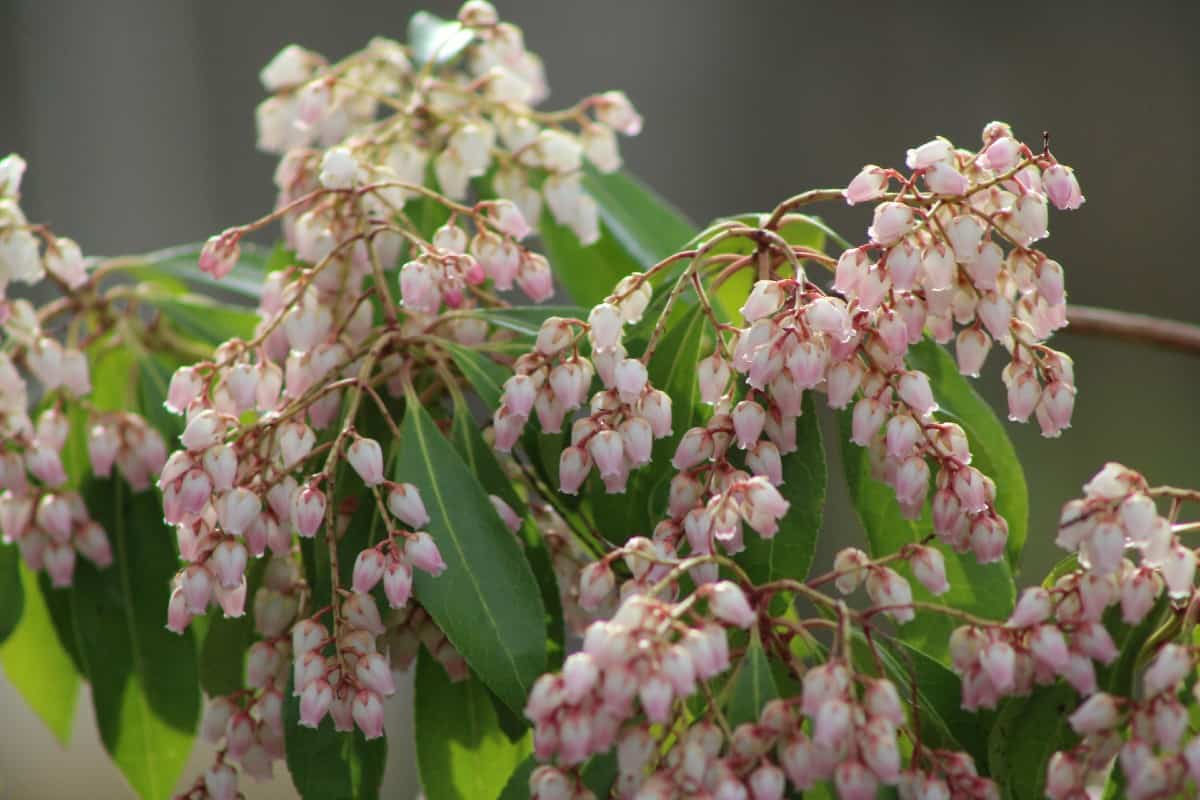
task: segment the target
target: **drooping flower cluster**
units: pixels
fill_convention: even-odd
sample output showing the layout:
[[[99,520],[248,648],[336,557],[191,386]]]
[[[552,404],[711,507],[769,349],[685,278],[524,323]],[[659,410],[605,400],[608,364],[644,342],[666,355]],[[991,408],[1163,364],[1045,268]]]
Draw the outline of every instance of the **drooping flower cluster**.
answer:
[[[440,52],[416,52],[395,41],[377,36],[366,48],[335,63],[293,44],[281,51],[259,75],[265,88],[275,94],[258,107],[259,148],[283,156],[276,175],[281,207],[308,193],[317,179],[330,188],[349,189],[357,180],[394,184],[379,192],[378,202],[400,208],[431,169],[443,194],[457,201],[467,197],[472,181],[488,174],[497,195],[511,199],[528,220],[539,220],[543,199],[558,222],[573,229],[584,244],[594,242],[599,232],[596,202],[582,189],[583,159],[603,173],[621,166],[616,134],[637,135],[642,120],[621,91],[589,96],[569,109],[545,113],[533,109],[548,93],[540,58],[526,50],[520,28],[500,21],[490,3],[474,1],[464,4],[452,32],[440,40]],[[295,234],[301,239],[321,229],[297,220]],[[312,147],[341,144],[323,155]]]

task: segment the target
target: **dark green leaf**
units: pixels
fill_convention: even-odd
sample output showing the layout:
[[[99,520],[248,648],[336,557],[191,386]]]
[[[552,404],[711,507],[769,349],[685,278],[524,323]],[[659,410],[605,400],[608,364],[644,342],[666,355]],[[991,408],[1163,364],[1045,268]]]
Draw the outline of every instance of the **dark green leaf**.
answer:
[[[866,531],[872,556],[878,557],[898,551],[906,544],[922,541],[933,530],[928,502],[918,520],[909,520],[902,515],[892,488],[873,478],[866,450],[850,442],[849,435],[851,414],[847,411],[841,414],[841,449],[851,500]],[[897,569],[909,579],[915,600],[942,603],[985,618],[1000,620],[1007,618],[1015,601],[1015,587],[1007,562],[980,565],[972,553],[958,554],[931,540],[929,546],[938,547],[943,553],[950,590],[939,597],[932,597],[912,576],[905,564]],[[947,616],[919,611],[916,619],[898,628],[901,637],[923,652],[943,662],[948,661],[948,641],[950,633],[959,623]]]
[[[187,244],[156,251],[130,258],[128,267],[123,271],[140,280],[151,280],[164,275],[183,280],[216,296],[229,295],[239,298],[244,303],[257,303],[261,297],[264,278],[268,270],[268,265],[274,267],[280,263],[278,255],[282,248],[268,249],[245,241],[241,246],[241,252],[239,260],[230,273],[220,280],[198,270],[198,260],[203,244]]]
[[[696,233],[696,227],[675,207],[630,173],[621,171],[603,175],[589,167],[584,174],[584,186],[596,202],[604,225],[631,258],[644,269],[677,252]]]
[[[803,400],[803,413],[797,420],[797,450],[782,458],[784,483],[778,488],[790,504],[788,512],[780,522],[780,531],[770,540],[753,534],[746,537],[746,549],[735,558],[756,584],[784,578],[804,580],[810,570],[822,522],[827,478],[824,450],[812,396],[809,392]]]
[[[414,62],[418,65],[423,65],[431,61],[436,64],[444,64],[453,60],[473,41],[474,35],[470,30],[465,28],[456,20],[446,20],[425,11],[417,11],[410,19],[408,27],[408,42]]]
[[[443,342],[440,346],[448,352],[464,377],[469,382],[488,410],[493,411],[499,406],[504,383],[513,373],[477,350],[449,342]]]
[[[538,586],[514,536],[508,531],[488,499],[487,493],[441,433],[415,396],[409,397],[402,429],[396,480],[414,483],[419,489],[432,520],[427,528],[437,543],[448,569],[436,579],[418,571],[415,577],[415,594],[473,670],[514,711],[521,712],[527,691],[545,666],[546,636],[542,603]]]
[[[958,423],[967,433],[973,456],[972,464],[994,480],[996,485],[996,509],[1008,524],[1009,534],[1006,547],[1009,564],[1015,572],[1018,568],[1020,554],[1027,536],[1029,508],[1028,492],[1023,471],[1014,448],[1003,426],[990,406],[959,373],[954,359],[941,347],[927,339],[909,348],[908,365],[927,373],[935,397],[941,407],[938,417]]]
[[[173,323],[180,332],[214,346],[234,337],[251,340],[260,317],[248,307],[240,308],[226,304],[219,304],[203,297],[190,295],[181,298],[169,297],[156,297],[150,300],[150,304],[162,311],[163,315]]]
[[[244,662],[247,649],[255,639],[252,602],[247,602],[247,614],[238,618],[227,618],[217,611],[211,611],[208,616],[194,620],[192,624],[196,629],[199,642],[199,680],[202,688],[210,697],[232,693],[243,688]],[[268,559],[257,559],[251,563],[247,570],[247,598],[255,598]]]
[[[578,306],[538,305],[540,306],[519,306],[503,308],[479,308],[461,312],[461,316],[467,316],[483,319],[496,326],[530,337],[536,337],[541,325],[549,317],[559,317],[581,319],[588,313]]]
[[[1077,707],[1078,697],[1070,686],[1060,683],[1052,686],[1039,687],[1028,697],[1010,698],[1003,703],[989,736],[989,765],[992,778],[999,784],[1004,800],[1018,800],[1043,797],[1047,763],[1054,752],[1072,747],[1078,739],[1069,725],[1067,717]]]
[[[79,687],[79,676],[74,660],[60,639],[49,608],[39,588],[36,575],[21,563],[18,572],[23,598],[24,612],[15,628],[0,647],[0,661],[3,665],[7,680],[16,688],[63,746],[69,741]],[[5,551],[15,550],[6,546]]]
[[[733,727],[749,722],[757,722],[764,705],[779,696],[770,665],[762,646],[757,627],[751,631],[749,643],[732,684],[727,711],[729,724]]]
[[[601,222],[599,239],[591,245],[583,246],[571,229],[555,221],[547,209],[543,214],[539,229],[545,252],[556,275],[572,301],[581,306],[590,307],[602,301],[609,296],[620,279],[643,268],[643,264],[626,251],[605,224]]]
[[[287,765],[293,784],[300,795],[307,800],[361,800],[378,797],[386,761],[387,744],[384,736],[367,742],[360,730],[342,733],[334,730],[332,719],[327,716],[316,730],[299,725],[299,697],[294,696],[290,677],[284,703],[285,742]]]
[[[88,507],[113,540],[114,564],[102,572],[83,561],[78,565],[71,593],[73,622],[82,662],[89,682],[102,742],[134,789],[143,797],[168,797],[187,762],[200,712],[200,702],[194,641],[190,632],[180,636],[166,630],[163,621],[176,559],[156,496],[152,492],[133,496],[119,480],[97,481],[87,486]]]
[[[513,743],[502,729],[487,688],[473,675],[457,683],[451,682],[444,669],[423,649],[417,661],[414,715],[418,765],[423,789],[428,797],[438,800],[495,800],[509,776],[531,751],[531,742],[528,735]]]
[[[15,546],[0,546],[0,644],[3,644],[16,629],[24,611],[24,593],[20,573],[20,554]]]
[[[510,774],[497,800],[529,800],[531,793],[528,781],[539,762],[531,755],[521,762]]]

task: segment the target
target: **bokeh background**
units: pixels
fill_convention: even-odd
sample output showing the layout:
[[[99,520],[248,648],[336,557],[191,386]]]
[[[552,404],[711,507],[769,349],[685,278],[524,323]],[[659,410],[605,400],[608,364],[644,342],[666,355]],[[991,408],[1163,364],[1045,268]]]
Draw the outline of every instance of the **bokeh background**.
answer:
[[[939,134],[973,145],[984,122],[1003,118],[1033,144],[1049,130],[1056,155],[1077,168],[1088,201],[1079,213],[1053,215],[1047,249],[1065,265],[1072,301],[1119,307],[1200,323],[1200,277],[1196,254],[1200,3],[1189,2],[823,3],[674,0],[604,2],[509,0],[498,3],[503,16],[523,26],[529,46],[545,58],[555,107],[597,90],[624,88],[647,118],[643,135],[625,144],[626,163],[699,223],[722,214],[762,209],[803,188],[842,185],[867,161],[900,165],[906,149]],[[378,34],[403,38],[407,18],[417,7],[452,16],[458,4],[444,0],[348,2],[199,2],[3,0],[0,14],[0,150],[21,152],[30,162],[25,188],[28,215],[79,241],[87,253],[118,254],[195,240],[260,214],[272,204],[272,160],[254,150],[253,109],[261,97],[256,72],[281,46],[294,41],[339,58]],[[1200,486],[1200,359],[1065,333],[1056,343],[1075,357],[1080,394],[1074,426],[1059,442],[1041,440],[1034,426],[1009,426],[1027,471],[1032,498],[1032,527],[1025,565],[1029,580],[1056,557],[1051,543],[1058,508],[1106,459],[1140,467],[1158,482]],[[62,749],[0,679],[0,798],[125,797],[130,792],[103,756],[87,701],[82,701],[71,746]],[[411,797],[415,793],[405,698],[391,704],[388,797]],[[835,466],[831,464],[832,507],[825,526],[830,547],[859,535]],[[863,236],[867,212],[835,208],[820,212],[851,239]],[[250,797],[290,797],[285,776],[271,784],[245,787]],[[983,387],[1000,404],[998,363],[993,359]]]

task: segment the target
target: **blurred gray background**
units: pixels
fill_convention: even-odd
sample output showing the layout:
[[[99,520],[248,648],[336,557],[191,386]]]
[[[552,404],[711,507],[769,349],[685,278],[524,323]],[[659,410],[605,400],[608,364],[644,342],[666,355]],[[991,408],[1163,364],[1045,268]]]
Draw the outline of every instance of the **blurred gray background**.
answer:
[[[902,164],[905,149],[939,134],[973,145],[984,122],[1005,119],[1032,144],[1048,129],[1056,156],[1077,168],[1088,201],[1080,212],[1053,215],[1046,249],[1066,266],[1071,299],[1200,322],[1200,281],[1195,262],[1200,6],[1193,2],[824,3],[703,1],[599,2],[508,0],[499,11],[525,29],[528,45],[545,59],[556,108],[596,90],[624,88],[647,118],[644,134],[623,144],[627,164],[699,222],[721,214],[763,209],[802,188],[843,185],[863,163]],[[176,2],[9,0],[0,4],[0,145],[29,159],[24,203],[30,217],[78,240],[89,254],[118,254],[195,240],[260,214],[272,205],[272,160],[254,150],[253,110],[261,95],[256,72],[282,45],[296,41],[337,59],[378,33],[403,39],[407,17],[419,7],[452,16],[454,2]],[[1032,526],[1026,561],[1028,579],[1055,557],[1052,539],[1058,508],[1104,460],[1117,459],[1146,471],[1155,482],[1200,486],[1199,359],[1066,334],[1055,341],[1075,357],[1080,393],[1074,427],[1057,443],[1040,439],[1034,426],[1009,428],[1027,468],[1032,497]],[[123,797],[129,793],[115,769],[103,760],[85,700],[70,750],[63,752],[6,685],[0,685],[0,798]],[[412,765],[403,746],[392,747],[389,797],[412,794]],[[862,237],[866,212],[837,208],[820,211],[852,240]],[[829,541],[858,535],[843,501],[826,521]],[[392,703],[389,728],[397,745],[409,724],[405,699]],[[289,797],[286,777],[269,786],[245,786],[250,797]],[[983,385],[1000,402],[995,358]],[[837,472],[832,490],[844,498]]]

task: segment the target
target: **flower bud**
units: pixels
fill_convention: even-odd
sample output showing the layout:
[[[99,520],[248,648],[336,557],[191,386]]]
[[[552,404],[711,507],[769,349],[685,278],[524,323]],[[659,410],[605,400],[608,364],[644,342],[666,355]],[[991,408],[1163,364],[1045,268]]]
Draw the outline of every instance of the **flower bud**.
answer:
[[[414,533],[406,539],[404,548],[406,557],[415,567],[436,577],[442,574],[447,567],[433,538],[426,532],[420,531]]]
[[[875,165],[866,165],[844,190],[843,195],[849,205],[853,205],[877,199],[886,193],[888,182],[887,171]]]
[[[384,572],[383,579],[384,591],[391,608],[402,608],[406,606],[412,591],[412,571],[409,565],[401,561],[394,560],[389,562]]]
[[[415,529],[425,527],[430,520],[417,487],[409,483],[400,483],[392,486],[389,492],[387,503],[390,512],[408,527]]]
[[[293,493],[291,501],[291,522],[301,537],[312,538],[323,522],[326,512],[326,499],[323,493],[313,485],[306,485]]]
[[[384,482],[382,449],[377,441],[363,437],[357,437],[347,450],[347,458],[351,466],[367,486],[374,486]]]
[[[721,581],[708,587],[708,593],[711,610],[716,618],[728,624],[743,628],[749,628],[757,620],[757,615],[750,605],[740,587],[729,581]]]
[[[945,572],[944,558],[941,552],[936,548],[924,546],[915,546],[909,559],[913,574],[926,590],[935,596],[943,594],[950,588]]]
[[[369,740],[378,738],[383,735],[384,716],[382,702],[380,695],[367,689],[362,689],[355,694],[351,710],[354,722],[362,732],[365,738]]]

